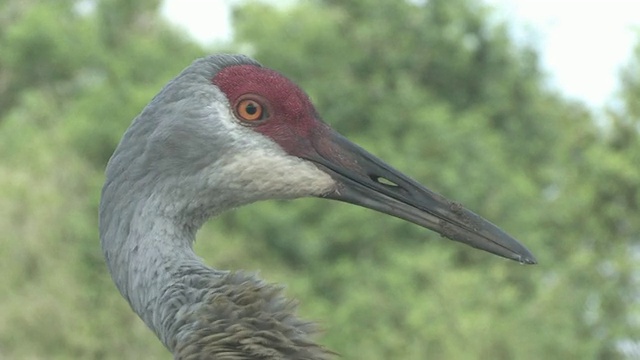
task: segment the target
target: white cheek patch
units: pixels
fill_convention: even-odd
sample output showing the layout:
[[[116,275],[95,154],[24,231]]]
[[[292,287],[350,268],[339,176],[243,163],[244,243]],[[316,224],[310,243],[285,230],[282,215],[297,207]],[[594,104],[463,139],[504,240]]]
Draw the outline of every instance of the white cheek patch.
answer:
[[[218,183],[218,188],[223,187],[232,188],[243,191],[247,196],[255,199],[278,198],[290,198],[322,195],[334,190],[336,185],[331,176],[317,168],[313,163],[293,156],[288,155],[279,149],[246,149],[242,152],[232,156],[217,165],[218,170],[231,176],[226,178],[225,185]]]

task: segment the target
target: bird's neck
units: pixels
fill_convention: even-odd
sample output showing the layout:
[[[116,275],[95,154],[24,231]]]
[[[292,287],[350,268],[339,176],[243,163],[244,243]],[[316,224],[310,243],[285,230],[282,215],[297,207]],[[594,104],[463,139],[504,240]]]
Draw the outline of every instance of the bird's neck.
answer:
[[[103,247],[112,276],[123,296],[127,298],[133,309],[155,333],[176,358],[216,358],[223,354],[235,359],[274,358],[309,359],[329,359],[333,354],[313,341],[312,337],[316,331],[314,324],[296,317],[296,304],[283,296],[281,287],[265,283],[252,274],[221,271],[206,267],[194,253],[191,246],[196,231],[162,217],[150,217],[146,214],[144,222],[132,218],[130,225],[144,224],[140,226],[120,226],[122,237],[109,238],[109,231],[103,232]],[[118,248],[114,253],[110,248]]]
[[[297,317],[295,303],[283,296],[281,287],[267,284],[252,274],[220,271],[207,267],[194,253],[192,247],[196,232],[207,219],[227,209],[260,199],[255,193],[247,194],[246,189],[230,186],[227,181],[223,192],[210,184],[204,191],[195,183],[181,178],[179,184],[158,183],[153,187],[141,187],[135,185],[151,181],[134,181],[137,176],[149,175],[143,171],[125,172],[115,164],[108,172],[100,207],[100,233],[103,252],[114,282],[133,309],[155,333],[176,358],[187,358],[196,354],[224,354],[231,358],[264,358],[265,354],[276,354],[271,358],[314,359],[327,359],[331,354],[311,339],[317,328],[312,324]],[[267,161],[256,164],[266,166]]]
[[[148,210],[148,212],[132,214],[128,223],[111,224],[116,230],[103,232],[103,248],[112,277],[123,296],[127,299],[133,309],[156,334],[168,348],[172,349],[175,338],[175,316],[181,305],[192,299],[180,299],[181,294],[175,293],[176,289],[190,283],[190,278],[197,275],[199,281],[209,279],[209,283],[217,281],[227,273],[207,267],[193,252],[192,245],[197,229]],[[167,302],[165,297],[171,297],[184,303]]]

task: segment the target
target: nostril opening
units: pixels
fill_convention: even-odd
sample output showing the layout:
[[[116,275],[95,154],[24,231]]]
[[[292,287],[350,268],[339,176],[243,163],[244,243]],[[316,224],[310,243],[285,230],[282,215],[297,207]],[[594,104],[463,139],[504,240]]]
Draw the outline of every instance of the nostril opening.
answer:
[[[400,186],[399,185],[392,181],[383,177],[378,176],[374,175],[370,175],[370,178],[374,181],[380,184],[391,187],[397,188]]]

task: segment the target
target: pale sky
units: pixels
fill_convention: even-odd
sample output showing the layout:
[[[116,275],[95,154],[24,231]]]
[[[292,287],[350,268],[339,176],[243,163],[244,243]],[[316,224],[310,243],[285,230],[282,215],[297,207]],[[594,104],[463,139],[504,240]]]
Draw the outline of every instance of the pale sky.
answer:
[[[540,52],[543,66],[549,75],[551,84],[570,97],[583,101],[595,108],[599,108],[606,104],[616,89],[619,68],[628,60],[631,55],[635,38],[640,39],[640,0],[484,0],[497,9],[498,15],[508,20],[517,38],[533,40]],[[205,44],[231,39],[230,3],[238,0],[164,0],[163,13],[173,22],[183,27],[198,40]]]

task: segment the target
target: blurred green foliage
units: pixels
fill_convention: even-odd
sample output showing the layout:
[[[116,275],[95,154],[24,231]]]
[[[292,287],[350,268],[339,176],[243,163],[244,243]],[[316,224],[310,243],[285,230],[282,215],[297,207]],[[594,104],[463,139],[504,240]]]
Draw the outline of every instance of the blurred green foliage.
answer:
[[[640,339],[638,324],[638,240],[640,233],[640,166],[640,45],[622,73],[616,106],[597,119],[591,110],[547,88],[535,49],[515,42],[504,24],[482,2],[467,0],[395,1],[351,0],[315,0],[279,7],[257,2],[241,3],[234,11],[235,41],[223,50],[241,49],[295,80],[310,94],[324,118],[342,133],[431,188],[465,204],[518,237],[537,255],[540,265],[526,267],[441,239],[438,235],[399,220],[351,206],[315,199],[261,203],[226,213],[198,234],[197,252],[217,268],[261,270],[263,278],[287,284],[290,296],[300,299],[303,316],[319,320],[326,333],[320,341],[349,359],[611,359],[631,357],[623,344]],[[9,359],[40,358],[171,358],[154,336],[133,313],[112,284],[102,259],[97,232],[97,207],[105,164],[131,120],[164,84],[195,58],[224,47],[206,50],[167,24],[158,14],[159,1],[94,0],[53,2],[4,0],[0,4],[0,255],[3,273],[0,290],[0,357]]]

